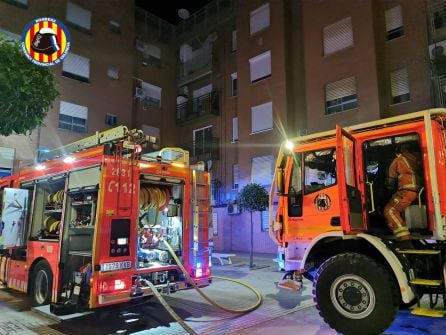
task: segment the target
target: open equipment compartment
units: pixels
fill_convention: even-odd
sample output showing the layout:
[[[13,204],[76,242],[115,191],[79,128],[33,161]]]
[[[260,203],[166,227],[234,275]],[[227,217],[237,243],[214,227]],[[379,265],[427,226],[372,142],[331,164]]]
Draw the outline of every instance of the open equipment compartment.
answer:
[[[171,245],[177,256],[181,256],[182,252],[183,222],[181,206],[183,201],[184,191],[184,186],[179,179],[179,184],[146,181],[144,175],[140,182],[139,205],[139,215],[137,253],[137,269],[157,268],[176,264],[164,243],[165,240]]]

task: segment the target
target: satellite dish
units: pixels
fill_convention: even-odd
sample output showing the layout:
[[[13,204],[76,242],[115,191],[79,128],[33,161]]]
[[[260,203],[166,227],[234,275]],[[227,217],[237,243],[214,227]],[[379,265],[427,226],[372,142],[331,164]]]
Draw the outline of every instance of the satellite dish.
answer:
[[[190,16],[190,14],[188,10],[184,8],[182,8],[178,10],[178,15],[181,19],[185,20],[189,18]]]

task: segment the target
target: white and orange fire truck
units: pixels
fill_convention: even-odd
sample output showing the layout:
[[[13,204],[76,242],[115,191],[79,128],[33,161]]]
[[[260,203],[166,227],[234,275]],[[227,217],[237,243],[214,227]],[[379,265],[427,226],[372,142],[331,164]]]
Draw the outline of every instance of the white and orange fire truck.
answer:
[[[313,282],[313,296],[322,317],[331,327],[344,334],[381,334],[393,321],[399,307],[407,307],[417,302],[419,306],[411,311],[415,314],[443,317],[446,311],[434,309],[441,299],[445,305],[446,239],[446,109],[434,109],[352,126],[344,129],[339,126],[334,130],[295,138],[282,144],[275,169],[275,176],[270,195],[270,213],[277,207],[275,216],[270,215],[270,236],[279,246],[281,260],[287,273],[281,283],[282,287],[297,290],[301,287],[301,275]],[[384,217],[384,208],[394,191],[387,190],[385,182],[390,164],[395,157],[395,149],[403,143],[417,155],[422,166],[421,186],[417,191],[417,198],[403,213],[412,238],[411,243],[401,243],[396,240]],[[421,308],[426,299],[420,300],[423,295],[428,299],[426,308]]]
[[[35,166],[23,168],[16,174],[0,179],[1,219],[1,256],[0,281],[9,288],[30,293],[35,305],[51,304],[51,312],[62,314],[124,302],[154,294],[147,283],[151,283],[159,290],[171,292],[191,287],[166,245],[166,241],[197,285],[205,286],[210,284],[210,265],[208,233],[210,214],[210,173],[189,166],[188,152],[178,148],[165,148],[154,154],[141,154],[140,150],[145,138],[142,132],[121,126],[94,135],[44,154],[44,161]]]

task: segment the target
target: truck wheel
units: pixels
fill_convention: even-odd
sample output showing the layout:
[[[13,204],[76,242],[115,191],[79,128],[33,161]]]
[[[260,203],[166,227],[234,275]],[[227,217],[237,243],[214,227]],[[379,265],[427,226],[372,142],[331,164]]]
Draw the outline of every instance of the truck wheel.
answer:
[[[42,260],[35,265],[32,273],[30,281],[30,292],[34,306],[38,306],[45,305],[49,304],[51,301],[53,281],[53,274],[51,269],[49,265],[46,261]]]
[[[313,283],[313,297],[316,304],[324,321],[337,331],[347,335],[370,335],[381,334],[393,321],[397,312],[400,299],[393,279],[385,268],[369,257],[360,254],[350,253],[344,253],[332,257],[323,263],[318,270]]]

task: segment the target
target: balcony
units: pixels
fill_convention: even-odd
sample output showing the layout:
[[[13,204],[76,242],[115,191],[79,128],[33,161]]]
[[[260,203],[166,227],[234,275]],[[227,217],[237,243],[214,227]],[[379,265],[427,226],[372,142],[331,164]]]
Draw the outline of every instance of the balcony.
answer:
[[[177,79],[177,86],[179,87],[184,86],[190,83],[199,79],[219,72],[218,67],[217,57],[214,56],[212,49],[212,44],[209,43],[194,51],[188,60],[184,62],[180,62],[178,66]]]
[[[200,161],[206,162],[210,160],[214,161],[219,159],[219,148],[220,150],[219,142],[219,138],[213,137],[207,139],[202,139],[198,141],[197,140],[190,143],[184,145],[185,149],[189,151],[190,164],[194,164]]]
[[[429,9],[430,33],[430,38],[432,42],[437,42],[446,38],[446,1],[441,1],[431,5]]]
[[[219,97],[218,92],[215,91],[208,94],[203,95],[199,97],[183,103],[177,105],[176,108],[177,116],[176,121],[177,125],[184,125],[192,122],[196,120],[219,115]]]
[[[223,23],[234,18],[234,0],[215,0],[217,1],[212,1],[204,7],[192,14],[190,18],[182,21],[175,26],[175,33],[177,40],[185,41],[194,37],[197,33],[214,29]]]

